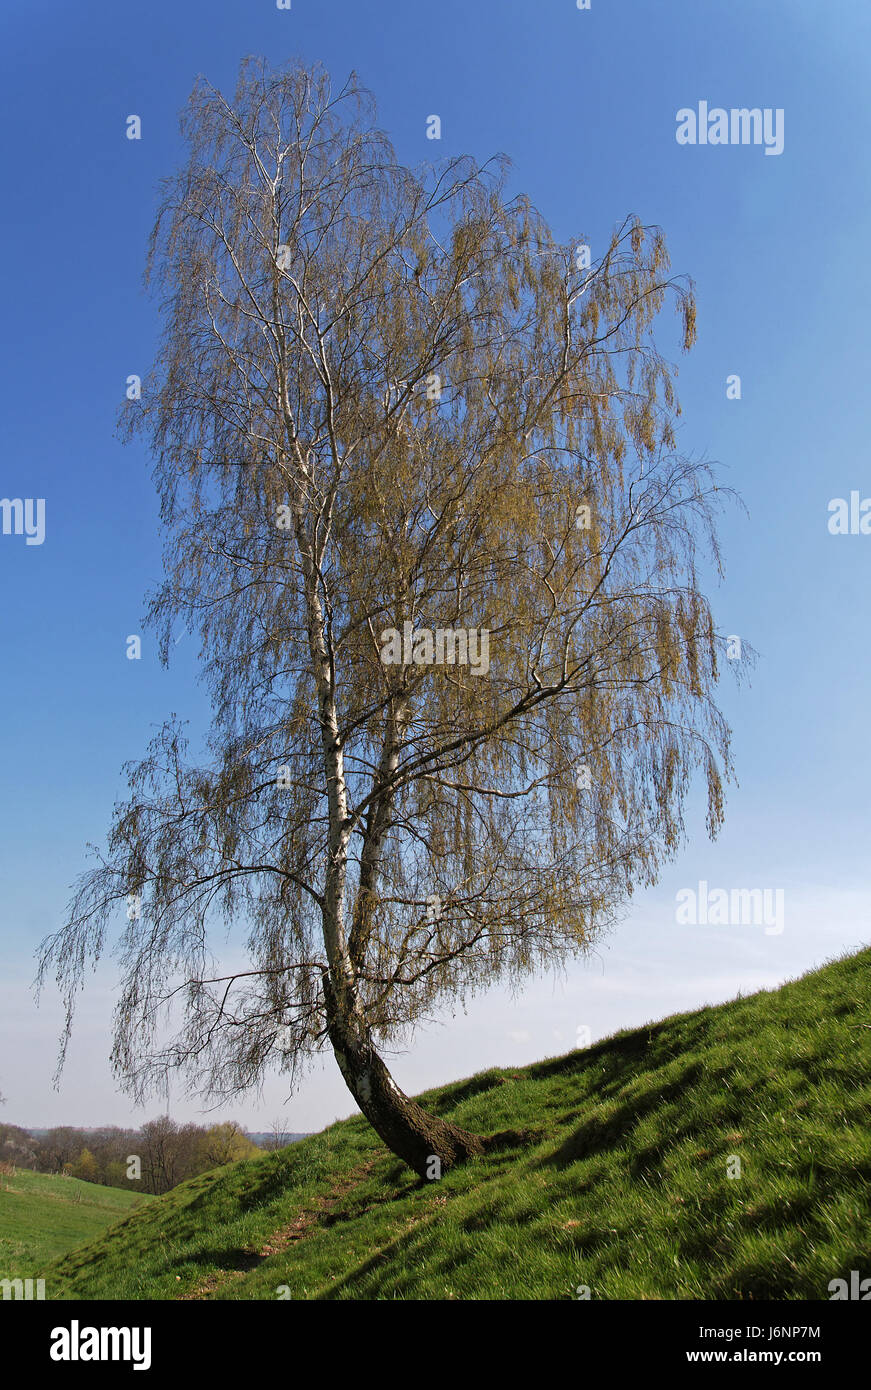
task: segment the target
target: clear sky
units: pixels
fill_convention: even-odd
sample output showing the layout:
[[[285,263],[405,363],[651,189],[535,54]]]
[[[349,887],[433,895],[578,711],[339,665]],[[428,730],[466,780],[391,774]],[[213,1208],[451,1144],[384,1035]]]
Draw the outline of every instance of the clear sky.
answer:
[[[542,977],[513,1000],[495,990],[421,1032],[414,1047],[392,1063],[398,1082],[412,1091],[496,1064],[522,1064],[571,1049],[584,1025],[592,1037],[779,983],[869,941],[869,752],[867,706],[871,660],[867,613],[871,536],[829,533],[829,500],[871,495],[869,360],[871,6],[858,0],[592,0],[588,11],[567,0],[294,0],[288,12],[269,0],[149,0],[148,4],[7,0],[0,30],[3,309],[0,497],[45,499],[45,541],[1,534],[2,640],[0,799],[0,1091],[8,1098],[0,1117],[21,1125],[139,1123],[162,1105],[135,1112],[112,1080],[107,1060],[114,971],[101,967],[84,993],[61,1090],[50,1086],[60,1017],[51,988],[37,1011],[31,992],[36,944],[59,924],[88,841],[103,842],[126,760],[140,757],[153,730],[172,710],[202,729],[207,714],[190,640],[180,637],[167,673],[146,634],[141,662],[126,660],[126,636],[142,632],[143,597],[160,576],[160,538],[146,452],[115,440],[114,419],[130,373],[146,374],[156,342],[158,311],[140,287],[158,180],[181,160],[177,118],[198,72],[231,92],[242,56],[320,60],[340,83],[353,67],[378,99],[380,120],[406,163],[461,153],[510,155],[513,190],[527,192],[561,239],[599,243],[630,212],[665,228],[674,270],[696,281],[700,341],[679,370],[683,452],[721,462],[751,515],[730,514],[721,531],[728,577],[712,596],[720,629],[748,639],[761,655],[750,686],[722,685],[740,784],[730,792],[725,830],[712,847],[698,809],[687,846],[656,888],[637,896],[623,925],[563,978]],[[292,1100],[277,1074],[263,1092],[223,1111],[258,1130],[280,1114],[290,1130],[316,1129],[355,1108],[329,1054]],[[783,153],[768,156],[763,145],[679,145],[677,111],[710,107],[783,110]],[[676,894],[704,880],[714,888],[783,891],[782,932],[758,924],[692,925],[676,921]],[[201,1109],[179,1091],[169,1097],[176,1118],[199,1118]],[[441,143],[426,140],[428,115],[441,116]],[[127,115],[141,116],[142,140],[125,138]],[[741,399],[726,399],[729,375],[741,376]]]

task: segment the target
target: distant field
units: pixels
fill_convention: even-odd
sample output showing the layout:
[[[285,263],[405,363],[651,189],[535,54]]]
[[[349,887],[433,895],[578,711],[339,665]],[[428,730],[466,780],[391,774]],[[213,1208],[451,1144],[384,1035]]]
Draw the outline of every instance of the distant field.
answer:
[[[64,1177],[40,1174],[21,1169],[12,1176],[0,1173],[0,1278],[32,1276],[49,1261],[102,1234],[105,1230],[151,1199],[147,1196]]]

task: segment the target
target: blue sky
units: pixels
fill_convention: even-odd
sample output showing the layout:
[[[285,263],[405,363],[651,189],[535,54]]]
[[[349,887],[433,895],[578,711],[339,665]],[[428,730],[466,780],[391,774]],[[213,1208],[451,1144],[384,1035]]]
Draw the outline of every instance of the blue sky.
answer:
[[[87,841],[103,841],[114,800],[124,794],[121,763],[141,755],[154,727],[173,710],[201,729],[207,714],[189,639],[181,637],[167,673],[146,634],[141,662],[125,659],[126,635],[142,632],[143,597],[160,576],[160,534],[145,450],[116,441],[113,422],[130,373],[146,374],[157,338],[157,307],[142,294],[141,275],[159,179],[181,160],[177,118],[198,72],[230,92],[244,54],[322,61],[339,82],[354,68],[379,101],[379,118],[406,163],[460,153],[510,155],[512,188],[528,193],[561,239],[598,243],[630,212],[665,228],[674,270],[695,279],[700,341],[680,366],[681,449],[720,462],[751,513],[728,515],[721,533],[728,577],[712,596],[721,630],[745,636],[761,655],[750,686],[723,685],[740,785],[730,793],[725,830],[712,847],[698,811],[687,846],[656,888],[636,897],[624,925],[564,978],[540,978],[514,1000],[495,990],[426,1030],[393,1070],[408,1091],[497,1064],[520,1064],[570,1049],[584,1024],[594,1036],[777,983],[869,941],[869,754],[866,708],[871,659],[864,615],[871,562],[871,536],[829,534],[829,499],[871,494],[871,398],[867,386],[871,224],[869,191],[871,12],[861,0],[660,0],[593,0],[588,12],[568,0],[297,0],[284,12],[271,0],[151,0],[147,6],[19,0],[4,7],[0,53],[4,292],[0,497],[46,498],[45,543],[1,534],[2,642],[0,801],[0,1087],[3,1119],[24,1125],[138,1123],[161,1105],[135,1112],[112,1080],[107,1062],[114,972],[101,966],[85,994],[61,1090],[50,1087],[60,1010],[51,989],[37,1012],[30,989],[38,940],[58,926]],[[277,1075],[264,1092],[225,1110],[256,1129],[282,1114],[292,1130],[316,1129],[354,1108],[330,1056],[291,1101]],[[784,152],[770,158],[760,146],[679,146],[675,136],[678,109],[708,106],[783,108]],[[785,927],[677,925],[674,895],[703,879],[713,887],[783,889]],[[170,1106],[177,1118],[198,1118],[198,1104],[173,1091]],[[441,143],[424,138],[430,113],[442,117]],[[142,140],[124,138],[128,114],[141,116]],[[742,399],[726,400],[726,377],[741,375]]]

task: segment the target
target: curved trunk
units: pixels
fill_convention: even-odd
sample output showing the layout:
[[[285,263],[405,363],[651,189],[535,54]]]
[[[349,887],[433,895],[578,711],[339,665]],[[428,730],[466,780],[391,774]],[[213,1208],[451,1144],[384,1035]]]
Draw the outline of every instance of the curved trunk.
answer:
[[[449,1168],[469,1157],[483,1153],[488,1145],[485,1139],[428,1113],[396,1085],[364,1028],[350,1028],[335,1003],[335,998],[325,978],[328,1034],[341,1072],[362,1113],[393,1153],[409,1165],[420,1177],[430,1180],[438,1178]]]

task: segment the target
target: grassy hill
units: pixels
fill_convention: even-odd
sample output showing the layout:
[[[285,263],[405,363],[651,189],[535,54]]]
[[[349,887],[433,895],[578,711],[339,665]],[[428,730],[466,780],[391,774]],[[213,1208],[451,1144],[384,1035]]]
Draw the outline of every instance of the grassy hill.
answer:
[[[423,1095],[424,1105],[480,1132],[522,1127],[534,1131],[533,1142],[477,1160],[424,1185],[392,1157],[361,1117],[346,1120],[277,1153],[207,1173],[156,1199],[102,1236],[45,1268],[47,1298],[272,1299],[288,1295],[296,1299],[569,1299],[584,1285],[595,1299],[828,1299],[828,1281],[857,1268],[871,1276],[871,950],[864,950],[775,990],[673,1017],[520,1070],[493,1070]]]
[[[152,1199],[133,1193],[64,1177],[41,1174],[19,1169],[12,1175],[0,1173],[0,1277],[31,1277],[48,1261],[99,1235],[133,1209]]]

